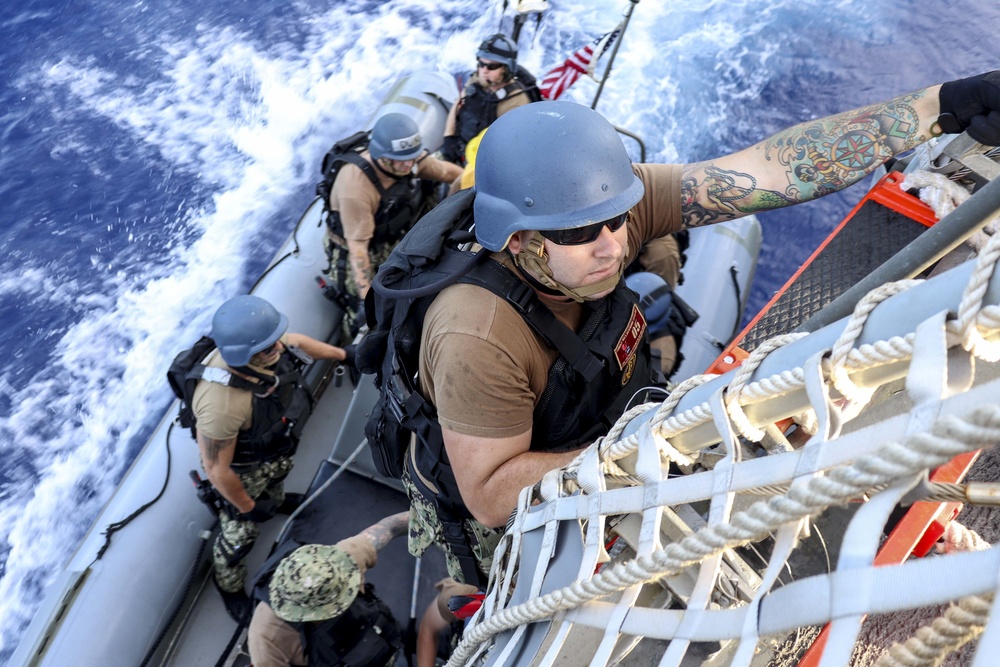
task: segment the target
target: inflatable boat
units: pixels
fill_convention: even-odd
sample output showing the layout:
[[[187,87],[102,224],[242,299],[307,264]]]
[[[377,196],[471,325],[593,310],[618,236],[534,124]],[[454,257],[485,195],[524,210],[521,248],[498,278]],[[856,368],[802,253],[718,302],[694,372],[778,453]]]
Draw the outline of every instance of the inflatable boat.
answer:
[[[197,498],[191,472],[201,473],[197,446],[189,433],[175,424],[177,404],[171,406],[68,564],[47,591],[43,603],[13,656],[12,665],[219,665],[249,664],[241,644],[246,632],[231,620],[211,582],[210,552],[218,521]],[[278,519],[267,522],[248,562],[253,573],[281,534],[306,542],[333,543],[409,506],[398,480],[381,477],[375,469],[362,430],[377,393],[371,377],[362,376],[356,387],[342,368],[330,362],[316,362],[305,377],[318,402],[305,430],[285,489],[307,493],[308,500],[284,526]],[[692,232],[684,272],[699,278],[680,285],[677,293],[701,315],[681,348],[685,358],[680,374],[704,371],[738,329],[762,237],[757,220],[748,218]],[[337,343],[341,312],[316,287],[315,279],[325,267],[323,203],[315,199],[251,291],[277,305],[289,319],[289,330]],[[440,553],[414,562],[401,538],[379,553],[379,564],[366,576],[404,625],[434,598],[434,583],[446,574]],[[419,123],[425,147],[433,152],[440,146],[447,114],[459,92],[453,75],[429,71],[402,78],[366,124],[369,129],[383,113],[404,113]]]

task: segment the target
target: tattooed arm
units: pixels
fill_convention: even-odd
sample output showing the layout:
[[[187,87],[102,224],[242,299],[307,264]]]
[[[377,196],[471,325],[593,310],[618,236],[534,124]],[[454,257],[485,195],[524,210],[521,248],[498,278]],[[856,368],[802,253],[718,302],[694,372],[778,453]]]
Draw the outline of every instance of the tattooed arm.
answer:
[[[377,523],[363,530],[360,534],[368,539],[377,552],[388,544],[393,538],[406,534],[408,527],[408,512],[403,512],[384,518]]]
[[[814,199],[842,189],[856,182],[892,156],[923,143],[940,130],[934,124],[939,114],[938,86],[933,86],[888,101],[797,125],[739,152],[716,159],[684,166],[682,177],[682,216],[686,228],[719,222]]]
[[[358,289],[359,296],[363,299],[370,287],[373,276],[373,272],[368,250],[368,243],[363,243],[348,239],[347,243],[351,268],[353,277]]]
[[[204,469],[209,480],[216,490],[242,513],[250,512],[255,505],[255,501],[250,497],[239,478],[230,466],[232,462],[237,442],[237,437],[226,440],[214,439],[197,432],[197,440]]]
[[[354,535],[338,542],[336,546],[343,550],[353,559],[360,569],[363,581],[364,573],[377,564],[378,552],[397,536],[404,535],[408,528],[408,512],[403,512],[385,518]]]

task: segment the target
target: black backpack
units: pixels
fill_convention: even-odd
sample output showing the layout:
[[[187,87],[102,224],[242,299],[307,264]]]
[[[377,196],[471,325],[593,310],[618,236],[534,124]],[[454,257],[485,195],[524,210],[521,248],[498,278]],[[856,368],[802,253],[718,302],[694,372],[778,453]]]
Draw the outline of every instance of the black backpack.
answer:
[[[192,347],[177,354],[167,372],[167,380],[173,392],[180,401],[179,412],[177,422],[184,428],[193,429],[196,424],[195,416],[191,407],[191,403],[197,382],[201,379],[206,368],[202,363],[213,349],[217,347],[213,339],[208,336],[202,336]],[[251,389],[255,388],[255,384],[249,381],[231,374],[228,380],[228,384],[238,388]]]
[[[473,190],[464,190],[448,198],[429,214],[420,219],[381,266],[364,303],[370,331],[360,343],[356,355],[356,365],[361,372],[373,375],[380,394],[365,427],[375,466],[382,475],[398,478],[402,475],[404,457],[412,433],[427,427],[427,418],[436,419],[433,409],[417,391],[415,379],[419,361],[420,343],[423,320],[432,301],[443,288],[458,281],[490,255],[485,249],[475,253],[461,249],[462,245],[476,238],[471,230]]]
[[[316,194],[321,197],[325,205],[329,205],[329,200],[334,182],[339,171],[346,162],[353,162],[357,164],[357,159],[363,151],[367,149],[369,144],[369,133],[365,131],[359,131],[352,135],[336,142],[326,154],[322,161],[321,171],[323,178],[316,186]]]

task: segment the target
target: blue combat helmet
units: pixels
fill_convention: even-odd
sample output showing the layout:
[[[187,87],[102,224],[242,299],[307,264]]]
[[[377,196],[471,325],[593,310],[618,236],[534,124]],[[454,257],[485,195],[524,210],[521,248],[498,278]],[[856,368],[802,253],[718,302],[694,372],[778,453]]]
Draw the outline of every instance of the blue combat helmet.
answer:
[[[257,353],[267,349],[287,331],[288,319],[266,300],[252,295],[241,295],[228,300],[219,307],[213,317],[211,336],[221,353],[223,360],[230,366],[238,367],[247,365],[252,357]]]

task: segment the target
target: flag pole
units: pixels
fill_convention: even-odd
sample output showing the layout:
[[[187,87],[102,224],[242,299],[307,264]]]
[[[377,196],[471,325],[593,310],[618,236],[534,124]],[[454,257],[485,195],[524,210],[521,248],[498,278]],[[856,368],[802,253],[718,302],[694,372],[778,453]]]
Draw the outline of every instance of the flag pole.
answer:
[[[591,109],[596,109],[598,102],[606,81],[611,71],[613,63],[619,48],[624,38],[624,35],[629,23],[634,7],[638,4],[639,0],[631,0],[627,9],[621,31],[613,47],[609,60],[602,78],[591,105]]]

